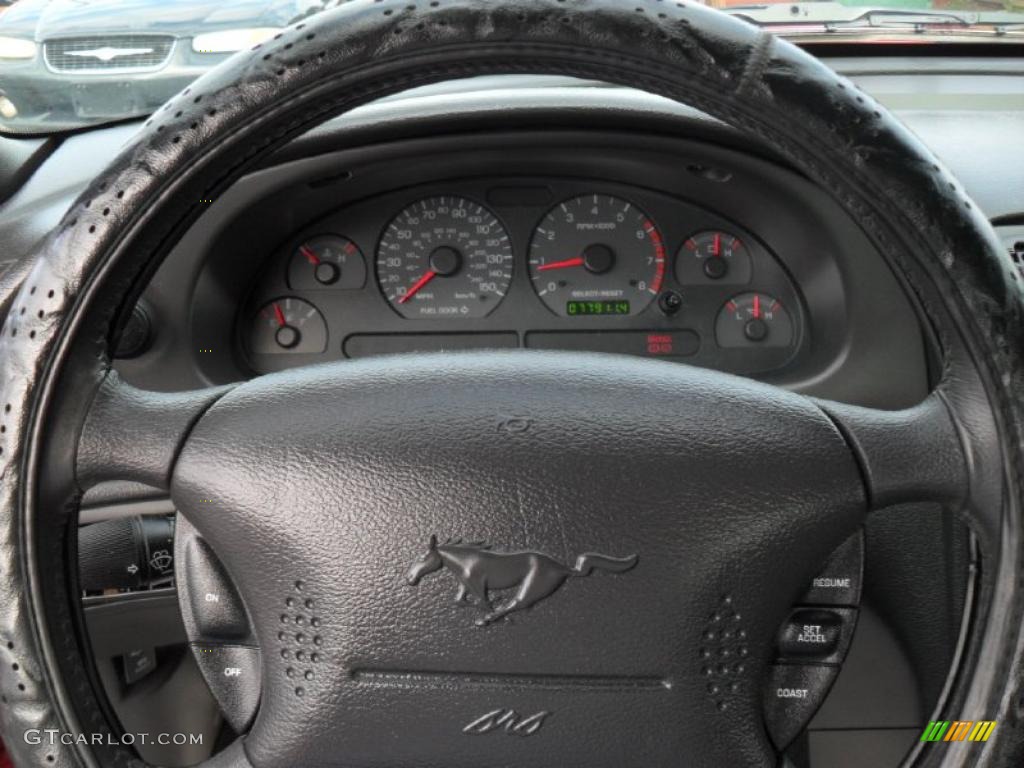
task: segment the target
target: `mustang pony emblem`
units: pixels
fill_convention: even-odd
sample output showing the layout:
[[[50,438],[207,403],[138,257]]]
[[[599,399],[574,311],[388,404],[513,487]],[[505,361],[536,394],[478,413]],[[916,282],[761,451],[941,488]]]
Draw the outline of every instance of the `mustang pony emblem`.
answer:
[[[589,576],[594,569],[615,573],[622,573],[634,567],[639,560],[636,554],[619,558],[593,553],[580,554],[573,569],[547,555],[530,551],[496,552],[484,543],[453,541],[438,545],[437,536],[431,536],[427,552],[417,559],[407,573],[408,584],[415,586],[426,575],[447,567],[459,584],[455,600],[458,605],[468,605],[470,596],[488,613],[475,623],[483,627],[514,612],[524,610],[549,597],[562,586],[569,577]],[[489,590],[517,589],[514,597],[502,606],[494,607],[489,596]]]

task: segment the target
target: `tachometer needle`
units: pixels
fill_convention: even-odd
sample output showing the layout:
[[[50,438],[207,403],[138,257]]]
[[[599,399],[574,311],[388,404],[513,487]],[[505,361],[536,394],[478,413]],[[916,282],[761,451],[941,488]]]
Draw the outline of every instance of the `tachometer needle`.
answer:
[[[537,268],[537,271],[543,271],[581,266],[584,266],[585,262],[583,257],[578,257],[574,258],[568,259],[562,261],[554,262],[542,265]]]
[[[283,327],[287,325],[287,322],[285,316],[278,303],[275,302],[273,305],[276,321],[278,322],[279,326]]]
[[[299,248],[300,252],[309,262],[311,264],[315,266],[319,265],[321,261],[314,251],[305,245],[300,245]]]
[[[403,304],[408,301],[435,277],[439,274],[431,269],[423,275],[398,301],[399,304]]]

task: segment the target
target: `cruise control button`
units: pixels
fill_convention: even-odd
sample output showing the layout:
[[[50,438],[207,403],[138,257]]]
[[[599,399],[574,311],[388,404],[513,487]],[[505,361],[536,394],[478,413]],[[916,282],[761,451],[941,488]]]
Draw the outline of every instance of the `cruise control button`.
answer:
[[[770,671],[764,699],[766,729],[779,751],[785,749],[808,723],[820,706],[839,672],[838,666],[782,664],[773,666]]]
[[[777,644],[780,655],[787,657],[802,657],[807,656],[822,659],[832,654],[838,646],[842,630],[842,617],[833,611],[809,609],[796,611],[792,614],[780,633]]]
[[[261,654],[259,649],[243,646],[197,644],[193,644],[193,652],[201,672],[212,694],[219,704],[225,718],[236,732],[241,733],[246,729],[254,716],[259,702],[261,689]]]
[[[808,604],[855,606],[859,604],[862,583],[864,548],[863,533],[859,532],[835,550],[825,567],[812,581],[808,590],[801,602]]]
[[[157,661],[154,647],[130,650],[123,655],[124,672],[123,676],[126,684],[131,685],[151,674],[157,667]]]
[[[238,640],[249,636],[248,620],[240,599],[235,591],[222,566],[202,540],[193,537],[188,541],[186,551],[187,585],[193,615],[200,635],[206,640]]]

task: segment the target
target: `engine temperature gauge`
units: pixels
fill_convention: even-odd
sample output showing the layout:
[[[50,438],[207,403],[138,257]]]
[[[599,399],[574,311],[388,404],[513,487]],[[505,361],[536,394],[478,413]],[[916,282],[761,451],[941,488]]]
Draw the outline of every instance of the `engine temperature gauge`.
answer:
[[[362,252],[350,239],[336,235],[320,235],[300,243],[293,252],[288,265],[288,284],[292,290],[305,290],[330,288],[354,290],[362,288],[366,280],[367,268]]]
[[[794,328],[791,316],[779,300],[765,293],[750,292],[737,295],[728,301],[721,309],[716,320],[715,335],[720,347],[788,347],[794,342]]]
[[[252,322],[248,343],[249,350],[253,354],[298,353],[317,354],[324,352],[327,346],[327,327],[322,315],[311,303],[292,297],[282,297],[266,304],[257,313]]]

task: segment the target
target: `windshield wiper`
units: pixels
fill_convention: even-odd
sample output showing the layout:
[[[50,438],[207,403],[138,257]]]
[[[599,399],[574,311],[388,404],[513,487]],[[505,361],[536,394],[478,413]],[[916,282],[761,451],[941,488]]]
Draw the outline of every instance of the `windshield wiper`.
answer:
[[[1012,29],[1024,27],[1024,23],[1018,20],[1008,23],[1004,21],[997,22],[987,18],[985,14],[940,10],[912,11],[890,8],[883,9],[870,9],[855,19],[829,22],[824,22],[825,32],[832,32],[844,29],[863,27],[879,29],[899,27],[911,27],[915,33],[926,33],[930,28],[941,27],[957,27],[967,29],[982,27],[989,28],[997,34],[1004,34]]]
[[[887,7],[852,7],[833,2],[797,2],[792,4],[735,6],[728,8],[726,12],[744,19],[755,25],[766,28],[817,28],[826,33],[863,29],[911,29],[920,35],[936,28],[981,29],[1000,36],[1024,28],[1024,16],[1010,12],[970,12],[936,9],[911,10]]]

